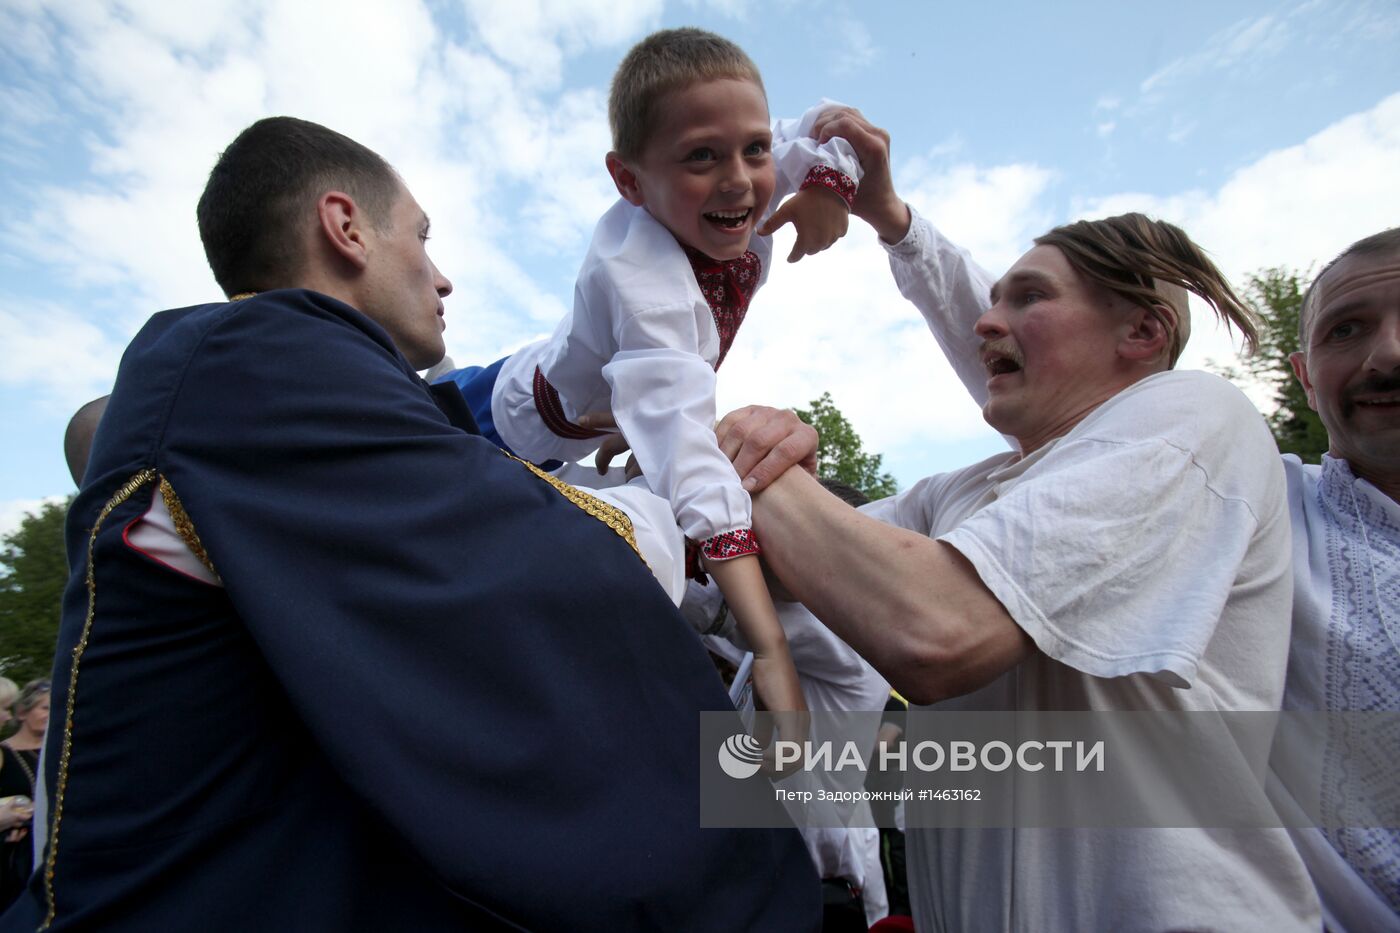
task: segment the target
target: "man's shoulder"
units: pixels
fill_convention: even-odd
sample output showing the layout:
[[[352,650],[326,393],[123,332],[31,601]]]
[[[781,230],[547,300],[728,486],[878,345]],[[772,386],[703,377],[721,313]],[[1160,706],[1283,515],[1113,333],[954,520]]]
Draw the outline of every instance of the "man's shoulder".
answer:
[[[1275,441],[1262,414],[1239,388],[1220,376],[1200,371],[1182,370],[1156,374],[1129,387],[1094,412],[1076,431],[1080,439],[1104,445],[1135,445],[1160,465],[1162,457],[1175,458],[1203,472],[1208,487],[1225,497],[1257,502],[1276,502],[1281,508],[1284,496],[1283,469]]]
[[[155,313],[133,340],[126,354],[146,368],[172,361],[183,362],[197,354],[203,359],[256,354],[274,346],[280,354],[299,352],[310,354],[327,353],[340,337],[355,343],[375,344],[391,357],[399,356],[390,337],[379,325],[350,305],[327,295],[306,289],[292,288],[267,291],[236,300],[198,305]]]
[[[1230,381],[1216,374],[1199,370],[1179,370],[1173,369],[1146,377],[1121,392],[1116,398],[1137,403],[1146,402],[1163,407],[1168,411],[1176,411],[1187,406],[1208,404],[1226,416],[1236,416],[1243,413],[1259,414],[1241,390]]]
[[[1316,488],[1322,472],[1322,464],[1311,464],[1305,463],[1296,454],[1286,453],[1281,455],[1281,461],[1287,481],[1291,496],[1310,495]]]
[[[1231,382],[1215,374],[1192,370],[1172,370],[1147,377],[1120,392],[1085,419],[1080,436],[1096,436],[1106,440],[1142,438],[1160,438],[1166,442],[1194,449],[1215,438],[1228,435],[1236,445],[1277,459],[1277,451],[1263,416],[1243,392]]]

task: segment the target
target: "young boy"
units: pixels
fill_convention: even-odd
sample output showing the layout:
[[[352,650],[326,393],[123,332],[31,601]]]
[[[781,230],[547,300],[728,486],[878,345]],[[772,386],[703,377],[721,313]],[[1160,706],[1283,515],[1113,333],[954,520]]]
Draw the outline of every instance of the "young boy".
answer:
[[[854,151],[839,138],[819,147],[807,134],[820,112],[770,126],[766,97],[757,67],[737,46],[718,36],[691,28],[654,33],[628,52],[614,78],[608,107],[615,146],[605,162],[622,198],[600,221],[578,279],[574,308],[549,339],[530,345],[485,371],[461,371],[453,377],[480,410],[481,378],[493,378],[489,417],[502,444],[529,461],[576,460],[595,449],[602,434],[576,424],[583,412],[611,410],[654,492],[666,498],[681,529],[698,547],[755,654],[754,681],[759,697],[770,711],[804,709],[784,637],[759,569],[749,497],[715,440],[715,372],[727,353],[754,292],[765,280],[773,246],[762,223],[786,193],[796,192],[769,228],[791,218],[800,237],[791,259],[823,249],[844,233],[860,170]]]

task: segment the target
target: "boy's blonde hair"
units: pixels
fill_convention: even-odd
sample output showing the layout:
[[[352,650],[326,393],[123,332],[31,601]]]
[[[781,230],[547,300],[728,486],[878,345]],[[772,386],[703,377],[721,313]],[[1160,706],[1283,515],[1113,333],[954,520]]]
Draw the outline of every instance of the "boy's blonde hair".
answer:
[[[657,121],[659,102],[665,94],[696,82],[723,79],[750,80],[763,92],[763,83],[757,67],[742,49],[723,37],[697,28],[687,27],[654,32],[631,49],[618,67],[611,84],[608,112],[614,150],[626,160],[639,157]]]

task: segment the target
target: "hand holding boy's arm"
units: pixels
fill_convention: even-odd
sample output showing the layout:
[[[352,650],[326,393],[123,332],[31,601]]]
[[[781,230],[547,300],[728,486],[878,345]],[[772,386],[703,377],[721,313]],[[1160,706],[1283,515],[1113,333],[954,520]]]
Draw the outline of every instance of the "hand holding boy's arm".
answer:
[[[847,232],[850,210],[842,197],[830,189],[814,185],[803,189],[784,202],[757,230],[758,235],[769,236],[790,221],[795,227],[797,238],[787,260],[790,263],[828,248]]]
[[[793,411],[760,406],[748,406],[727,414],[715,428],[720,450],[732,461],[735,470],[742,479],[744,489],[751,493],[760,491],[793,466],[799,466],[808,473],[816,474],[819,437],[815,428],[801,421]]]
[[[854,149],[860,160],[863,176],[852,205],[852,213],[868,222],[887,243],[897,243],[907,234],[912,218],[909,208],[895,192],[890,169],[890,137],[888,132],[875,126],[856,109],[847,107],[834,107],[823,112],[813,124],[812,136],[823,144],[833,138],[843,138]]]

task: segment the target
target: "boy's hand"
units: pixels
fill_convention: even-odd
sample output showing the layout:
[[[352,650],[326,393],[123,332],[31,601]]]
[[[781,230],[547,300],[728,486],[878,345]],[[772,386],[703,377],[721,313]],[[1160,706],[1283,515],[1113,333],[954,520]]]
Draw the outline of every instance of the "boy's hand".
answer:
[[[813,128],[813,135],[821,144],[834,137],[844,138],[852,147],[860,160],[863,174],[852,209],[856,216],[868,222],[882,239],[890,243],[900,242],[907,233],[911,220],[908,207],[894,190],[890,168],[890,138],[889,133],[871,123],[857,109],[846,107],[828,109],[818,117]]]
[[[774,730],[778,733],[777,737],[786,741],[802,743],[810,737],[811,721],[795,670],[790,659],[755,656],[752,669],[756,706],[766,712],[758,717],[755,738],[767,749],[764,760],[764,770],[776,776],[790,773],[795,767],[783,771],[776,767],[773,748]]]
[[[796,262],[804,256],[814,254],[826,249],[847,232],[850,210],[839,195],[819,185],[813,185],[798,192],[783,203],[756,232],[766,237],[791,221],[797,231],[797,238],[787,262]]]

